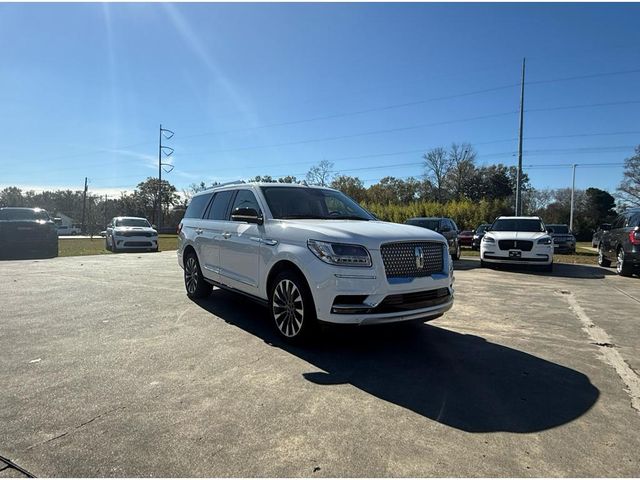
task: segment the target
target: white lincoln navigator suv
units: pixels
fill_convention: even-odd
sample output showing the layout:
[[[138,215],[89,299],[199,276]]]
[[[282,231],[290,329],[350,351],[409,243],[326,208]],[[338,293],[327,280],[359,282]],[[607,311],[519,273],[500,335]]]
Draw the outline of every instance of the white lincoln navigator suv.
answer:
[[[379,221],[349,197],[333,189],[289,184],[257,183],[239,183],[214,188],[198,194],[192,198],[179,228],[178,262],[183,269],[187,295],[193,299],[207,297],[215,286],[243,294],[266,305],[279,334],[291,341],[308,336],[316,321],[358,325],[411,320],[429,320],[440,316],[453,306],[453,269],[445,237],[420,227]]]

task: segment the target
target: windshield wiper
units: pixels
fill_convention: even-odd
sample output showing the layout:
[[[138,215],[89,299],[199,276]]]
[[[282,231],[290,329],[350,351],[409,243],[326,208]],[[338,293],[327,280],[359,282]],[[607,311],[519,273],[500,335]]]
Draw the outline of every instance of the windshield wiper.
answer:
[[[294,215],[287,215],[278,217],[278,219],[328,219],[328,217],[316,215],[308,214],[298,214]]]

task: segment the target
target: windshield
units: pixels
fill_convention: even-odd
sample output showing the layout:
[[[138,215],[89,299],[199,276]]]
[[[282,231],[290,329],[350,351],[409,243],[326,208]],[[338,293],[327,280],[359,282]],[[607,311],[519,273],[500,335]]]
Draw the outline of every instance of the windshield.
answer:
[[[523,232],[544,232],[545,230],[540,220],[534,219],[521,219],[507,218],[505,219],[499,219],[495,221],[491,228],[492,231]]]
[[[476,234],[480,234],[485,232],[490,225],[488,224],[483,224],[478,227],[476,231]]]
[[[439,219],[410,219],[405,222],[407,224],[421,227],[436,231],[439,225]]]
[[[51,219],[48,214],[45,210],[37,209],[29,209],[25,208],[23,209],[17,208],[15,209],[6,209],[0,210],[0,220],[42,220],[47,221]]]
[[[553,233],[562,234],[570,234],[569,229],[567,225],[547,225],[547,227],[553,230]]]
[[[336,219],[373,220],[372,216],[355,202],[345,195],[337,191],[315,188],[283,187],[261,187],[261,188],[274,219]]]
[[[149,222],[145,219],[137,219],[129,218],[127,219],[122,219],[116,220],[116,226],[121,227],[150,227]]]

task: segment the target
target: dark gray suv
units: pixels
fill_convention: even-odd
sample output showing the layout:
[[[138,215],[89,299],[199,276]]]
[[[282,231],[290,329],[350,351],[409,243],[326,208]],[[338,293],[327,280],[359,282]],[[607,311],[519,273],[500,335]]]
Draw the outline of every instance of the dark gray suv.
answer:
[[[634,208],[626,211],[619,215],[613,223],[610,230],[603,232],[598,247],[598,261],[599,265],[607,267],[611,265],[613,258],[617,264],[616,268],[618,275],[629,276],[634,273],[640,273],[640,208]]]
[[[415,217],[406,220],[405,224],[417,226],[429,229],[435,231],[445,237],[449,247],[449,251],[453,260],[458,260],[461,254],[461,250],[458,238],[459,229],[456,224],[451,218],[441,217]]]

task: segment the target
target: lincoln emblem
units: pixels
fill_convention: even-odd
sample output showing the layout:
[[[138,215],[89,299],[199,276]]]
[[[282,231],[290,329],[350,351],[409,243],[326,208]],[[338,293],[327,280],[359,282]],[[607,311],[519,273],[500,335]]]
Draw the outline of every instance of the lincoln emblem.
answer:
[[[416,269],[420,269],[424,268],[424,256],[422,247],[415,247],[415,253]]]

